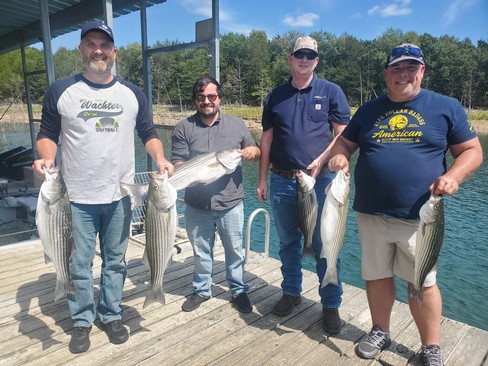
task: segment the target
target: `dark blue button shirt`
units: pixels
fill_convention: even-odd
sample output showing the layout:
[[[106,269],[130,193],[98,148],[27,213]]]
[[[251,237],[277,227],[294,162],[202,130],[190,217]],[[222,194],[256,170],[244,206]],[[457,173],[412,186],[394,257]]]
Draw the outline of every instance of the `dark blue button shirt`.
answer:
[[[339,86],[331,82],[320,79],[315,74],[309,86],[301,90],[294,87],[291,82],[291,78],[287,83],[274,89],[267,95],[264,106],[262,120],[263,132],[273,127],[273,139],[270,154],[270,161],[281,168],[286,169],[304,169],[325,150],[333,139],[333,131],[331,122],[347,125],[350,118],[350,109],[344,94]]]

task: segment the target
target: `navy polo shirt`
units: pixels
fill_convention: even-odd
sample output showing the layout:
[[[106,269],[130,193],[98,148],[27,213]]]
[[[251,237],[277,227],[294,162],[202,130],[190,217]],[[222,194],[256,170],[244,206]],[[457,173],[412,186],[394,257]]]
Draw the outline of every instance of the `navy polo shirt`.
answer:
[[[262,120],[263,132],[273,127],[273,139],[270,152],[270,162],[284,169],[304,169],[326,149],[333,139],[333,131],[331,122],[347,125],[350,118],[350,109],[342,89],[334,83],[320,79],[314,74],[312,81],[306,88],[299,90],[292,85],[290,77],[288,82],[274,89],[267,95],[263,110]]]

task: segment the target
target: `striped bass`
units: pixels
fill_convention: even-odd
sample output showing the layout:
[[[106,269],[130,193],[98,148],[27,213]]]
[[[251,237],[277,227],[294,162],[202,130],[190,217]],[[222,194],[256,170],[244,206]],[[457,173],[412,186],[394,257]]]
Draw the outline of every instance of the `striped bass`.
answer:
[[[73,246],[73,241],[71,223],[71,208],[63,178],[59,167],[49,169],[44,168],[45,179],[40,188],[37,204],[36,215],[36,222],[37,228],[41,242],[44,248],[46,263],[50,261],[54,264],[56,275],[56,285],[54,294],[55,302],[68,294],[66,293],[74,293],[75,289],[69,275],[69,258],[71,254]]]
[[[431,270],[436,268],[439,254],[443,243],[444,235],[444,204],[442,196],[435,196],[431,195],[428,201],[421,207],[419,212],[420,220],[417,232],[415,255],[415,262],[414,269],[415,273],[414,280],[409,295],[421,301],[423,300],[423,285],[426,277]]]
[[[169,178],[169,182],[178,190],[200,183],[208,184],[213,182],[225,175],[234,172],[241,162],[241,153],[239,153],[237,149],[232,149],[230,150],[226,150],[208,153],[191,159],[181,164],[176,164],[173,176]]]
[[[344,241],[349,203],[350,185],[350,175],[340,170],[336,174],[333,180],[325,189],[326,197],[321,217],[321,228],[322,250],[319,258],[326,258],[327,262],[327,268],[321,286],[322,288],[331,283],[338,286],[337,260]]]
[[[121,187],[128,192],[132,202],[142,202],[145,196],[147,196],[146,202],[145,223],[145,248],[143,260],[146,265],[150,270],[150,287],[146,296],[143,308],[154,302],[165,304],[165,296],[163,288],[163,283],[164,273],[170,261],[175,240],[177,225],[177,213],[176,209],[177,191],[170,183],[166,172],[162,175],[155,172],[149,172],[149,184],[133,184],[121,183]]]
[[[298,217],[298,223],[299,229],[304,237],[304,243],[302,253],[302,257],[309,255],[314,255],[313,246],[313,235],[317,220],[318,210],[318,205],[317,198],[314,188],[316,179],[299,170],[295,173],[296,181]]]

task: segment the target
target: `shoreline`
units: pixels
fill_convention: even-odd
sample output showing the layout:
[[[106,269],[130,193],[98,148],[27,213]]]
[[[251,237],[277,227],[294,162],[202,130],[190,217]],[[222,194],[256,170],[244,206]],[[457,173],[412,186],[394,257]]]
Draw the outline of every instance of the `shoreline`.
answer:
[[[158,126],[174,126],[183,119],[195,113],[193,110],[185,112],[174,112],[166,111],[162,112],[155,110],[153,116],[154,124]],[[13,113],[7,112],[0,121],[0,127],[5,127],[9,125],[12,127],[17,124],[21,124],[28,123],[27,113],[24,111],[13,111]],[[478,134],[483,135],[488,135],[488,120],[475,120],[470,122]],[[244,121],[247,128],[255,132],[259,132],[261,129],[261,122],[260,118],[243,118]],[[36,115],[39,113],[34,113],[34,118],[40,118],[40,115]]]

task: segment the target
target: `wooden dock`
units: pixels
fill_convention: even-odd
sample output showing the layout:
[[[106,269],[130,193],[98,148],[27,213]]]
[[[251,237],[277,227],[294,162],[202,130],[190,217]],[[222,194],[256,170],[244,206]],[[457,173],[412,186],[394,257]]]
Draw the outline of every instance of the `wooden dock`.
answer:
[[[130,242],[127,257],[129,269],[123,296],[124,313],[123,321],[130,331],[130,339],[123,345],[112,345],[97,320],[90,335],[91,347],[88,352],[77,355],[71,354],[68,349],[72,325],[65,298],[54,303],[55,272],[52,264],[45,264],[41,241],[36,240],[0,247],[0,365],[198,365],[420,365],[417,353],[420,348],[419,337],[407,305],[396,301],[393,311],[391,329],[393,344],[375,360],[364,360],[356,357],[354,348],[370,329],[370,317],[365,291],[344,283],[344,295],[340,313],[346,323],[339,335],[329,337],[321,328],[321,308],[317,291],[318,282],[315,273],[304,271],[303,300],[294,313],[282,319],[271,314],[272,307],[281,295],[280,261],[253,252],[248,260],[246,277],[252,289],[249,295],[255,306],[251,314],[240,314],[230,303],[231,297],[225,281],[224,257],[221,246],[216,248],[213,297],[191,313],[181,312],[181,305],[192,290],[192,252],[188,243],[180,242],[181,252],[175,255],[165,275],[166,305],[154,304],[142,309],[150,274],[142,261],[143,245],[134,241]],[[443,317],[442,322],[442,346],[446,365],[488,365],[488,332]],[[97,257],[93,265],[97,287],[101,260]],[[480,311],[486,311],[487,304],[480,304]]]

